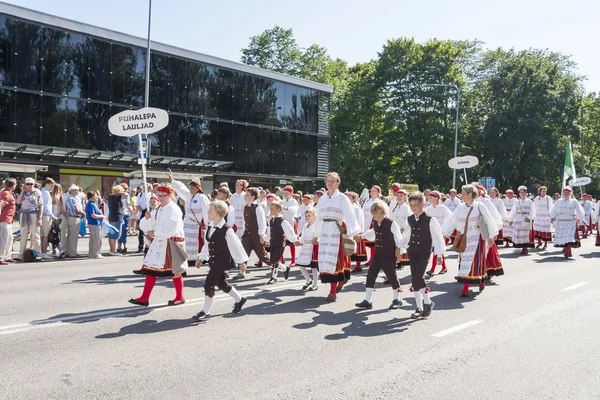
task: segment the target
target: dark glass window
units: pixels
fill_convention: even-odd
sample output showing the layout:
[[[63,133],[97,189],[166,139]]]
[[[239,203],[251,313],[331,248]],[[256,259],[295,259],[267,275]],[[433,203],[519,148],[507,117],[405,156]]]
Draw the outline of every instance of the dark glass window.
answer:
[[[302,134],[296,134],[296,144],[294,158],[296,162],[295,171],[294,175],[301,176],[307,176],[307,139],[308,135]]]
[[[41,45],[43,40],[42,30],[40,26],[21,21],[15,21],[15,44],[14,48],[15,54],[15,86],[22,88],[33,90],[40,90],[41,50]]]
[[[132,105],[133,50],[130,46],[124,46],[116,44],[112,44],[112,56],[110,73],[111,91],[111,101],[115,103],[125,104]]]
[[[234,127],[232,124],[224,122],[219,122],[218,127],[217,160],[222,161],[233,161],[233,140],[232,136]]]
[[[310,131],[309,125],[307,122],[307,117],[306,113],[307,99],[310,95],[310,90],[300,87],[298,87],[296,91],[296,100],[297,104],[296,115],[296,120],[295,129],[302,131]]]
[[[6,141],[10,142],[14,141],[14,131],[15,105],[14,103],[15,99],[15,95],[13,91],[8,90],[0,89],[0,141]]]
[[[257,173],[259,169],[259,163],[261,148],[260,149],[259,127],[247,126],[246,129],[246,159],[245,172],[250,173]]]
[[[107,151],[109,149],[110,139],[110,134],[108,128],[108,120],[110,119],[111,113],[110,106],[108,105],[93,103],[89,103],[88,107],[89,113],[89,132],[90,130],[89,138],[92,149]]]
[[[92,145],[89,136],[89,128],[88,124],[90,119],[88,113],[88,102],[71,99],[63,99],[63,111],[65,115],[66,143],[66,147],[71,148],[75,148],[90,149]]]
[[[166,154],[170,156],[181,157],[185,157],[185,141],[187,126],[187,122],[185,117],[174,115],[170,115],[168,142]]]
[[[42,145],[64,147],[66,146],[65,127],[65,113],[63,110],[63,102],[61,98],[49,96],[41,96],[42,112]]]
[[[111,43],[96,39],[88,39],[86,41],[89,54],[89,82],[90,88],[88,97],[94,100],[110,101],[111,78],[110,74],[111,68]]]
[[[232,118],[233,82],[233,71],[221,68],[218,71],[218,107],[217,105],[218,116],[220,119],[231,120]]]
[[[15,142],[19,143],[34,144],[40,144],[40,122],[41,96],[38,94],[33,94],[21,92],[16,92],[16,119]]]
[[[91,93],[90,91],[89,66],[89,47],[84,36],[74,33],[67,33],[65,47],[66,60],[65,69],[65,87],[67,95],[73,97],[89,98]]]
[[[216,160],[217,122],[199,118],[187,118],[188,128],[186,132],[185,156],[189,158],[195,158],[209,160]]]
[[[316,136],[312,136],[308,135],[307,138],[307,176],[317,176],[318,145],[318,141]]]
[[[246,169],[245,164],[247,160],[246,153],[246,126],[233,124],[233,134],[232,138],[233,142],[233,159],[234,161],[233,170],[237,172],[244,172]]]
[[[143,106],[144,104],[146,73],[146,49],[138,49],[134,48],[131,53],[132,73],[132,85],[131,106]]]
[[[283,170],[286,175],[296,175],[295,154],[295,141],[296,134],[291,132],[283,132],[283,144],[284,154],[284,168]]]
[[[200,90],[199,95],[201,99],[201,115],[209,117],[217,117],[218,91],[218,81],[217,68],[204,64],[200,64]]]
[[[270,131],[262,127],[259,131],[258,151],[257,153],[258,163],[257,170],[252,172],[257,172],[262,174],[269,173],[271,167],[271,163],[270,142],[271,138]]]
[[[110,134],[110,145],[108,151],[126,154],[136,154],[139,147],[138,142],[138,136],[130,137],[123,137]],[[122,112],[131,109],[112,105],[110,108],[111,117]]]
[[[168,110],[176,112],[185,113],[186,111],[186,94],[187,92],[185,78],[186,80],[186,61],[175,57],[170,57],[169,60],[170,80],[168,85],[169,87]]]
[[[258,124],[260,120],[261,88],[264,82],[263,78],[252,76],[247,76],[247,97],[245,105],[246,122]]]
[[[247,122],[246,117],[246,104],[248,96],[248,79],[246,79],[250,77],[242,73],[235,72],[233,75],[232,85],[233,89],[232,100],[232,114],[231,118],[236,121]]]
[[[284,161],[285,143],[283,137],[286,134],[278,130],[271,130],[271,174],[284,174]]]
[[[186,104],[187,110],[186,112],[191,115],[199,116],[203,115],[203,99],[202,72],[203,70],[198,62],[188,61],[186,64],[186,73],[187,95]]]
[[[12,86],[14,81],[14,24],[14,19],[3,16],[0,16],[0,85]]]
[[[150,151],[151,156],[168,156],[169,142],[169,135],[172,123],[173,123],[173,116],[170,116],[169,125],[165,128],[160,131],[148,136],[148,140]]]
[[[297,110],[299,105],[298,101],[297,92],[297,87],[293,85],[285,84],[285,104],[286,104],[284,120],[284,126],[289,129],[298,129],[297,116]]]
[[[67,93],[67,85],[69,81],[67,74],[68,59],[67,44],[67,33],[63,31],[49,28],[44,28],[44,39],[42,48],[41,73],[41,89],[46,93],[51,93],[61,95]]]
[[[152,107],[164,109],[168,109],[168,99],[170,74],[169,69],[169,59],[167,56],[151,52],[151,75],[150,98],[150,103]]]
[[[277,123],[271,126],[281,127],[285,126],[286,118],[286,84],[276,81],[273,84],[273,93],[275,101],[276,102],[272,103],[273,109],[271,117],[276,115]]]

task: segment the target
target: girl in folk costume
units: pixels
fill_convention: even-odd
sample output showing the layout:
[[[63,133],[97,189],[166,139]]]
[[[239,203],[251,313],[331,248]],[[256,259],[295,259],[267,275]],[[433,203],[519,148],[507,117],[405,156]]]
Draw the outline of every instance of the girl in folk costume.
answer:
[[[378,185],[373,185],[370,191],[370,197],[363,205],[364,222],[363,227],[366,231],[373,228],[373,220],[370,209],[374,201],[379,199],[381,194],[381,189]],[[369,260],[366,264],[368,267],[374,255],[375,249],[375,242],[366,241],[366,246],[371,249],[371,255]]]
[[[485,264],[487,277],[487,281],[490,282],[493,276],[500,276],[504,275],[502,264],[499,254],[496,240],[498,236],[490,237],[491,240],[486,247],[486,259]],[[476,189],[477,197],[477,201],[484,205],[492,216],[498,232],[503,229],[503,219],[491,200],[487,196],[487,192],[484,185],[476,182],[472,184]]]
[[[485,268],[486,246],[486,240],[482,237],[482,233],[480,229],[480,219],[482,219],[486,225],[489,237],[493,238],[499,233],[495,222],[491,214],[483,204],[475,201],[477,191],[473,185],[464,185],[462,188],[462,197],[463,203],[456,209],[451,218],[444,223],[443,230],[444,236],[449,236],[455,229],[459,231],[459,234],[466,234],[466,245],[464,251],[458,255],[459,269],[458,274],[455,278],[457,281],[464,284],[461,297],[467,297],[469,292],[469,285],[479,285],[479,291],[484,290],[486,274]],[[488,246],[492,244],[488,238]]]
[[[366,261],[367,259],[365,240],[361,238],[361,240],[357,241],[357,248],[355,253],[350,256],[350,260],[356,262],[356,266],[352,273],[358,273],[362,272],[361,262]],[[363,226],[364,220],[364,215],[361,208],[358,204],[358,194],[353,192],[348,192],[347,190],[346,195],[352,204],[358,223],[360,227],[360,235],[365,231]]]
[[[302,196],[302,203],[298,208],[298,215],[300,218],[298,222],[298,232],[301,233],[305,223],[306,223],[305,214],[305,213],[308,209],[313,208],[312,205],[312,198],[310,194],[306,194]]]
[[[280,201],[275,201],[271,204],[270,209],[272,218],[269,223],[270,229],[270,261],[272,265],[272,275],[267,284],[277,283],[277,277],[280,266],[280,261],[283,257],[284,251],[287,243],[292,243],[291,246],[299,245],[298,239],[291,224],[281,215],[283,207]],[[284,277],[286,281],[289,276],[290,266],[287,266],[284,273]]]
[[[128,301],[133,304],[148,306],[151,293],[158,277],[172,277],[177,296],[173,300],[169,300],[168,305],[179,305],[185,302],[183,294],[183,281],[182,274],[187,270],[187,264],[184,259],[185,247],[183,215],[180,209],[174,202],[174,191],[172,185],[164,183],[157,187],[160,204],[151,222],[151,228],[148,232],[148,237],[152,239],[148,252],[144,258],[141,273],[146,276],[142,296]]]
[[[509,214],[508,219],[511,226],[514,226],[514,231],[512,239],[515,248],[521,248],[521,254],[528,255],[528,248],[534,248],[534,233],[532,225],[536,217],[536,211],[533,202],[527,198],[527,187],[523,186],[518,187],[519,197]]]
[[[150,206],[146,209],[145,215],[141,216],[140,220],[138,225],[140,230],[145,233],[145,237],[144,254],[147,254],[149,248],[152,241],[152,239],[148,237],[148,234],[147,234],[152,227],[152,222],[155,218],[157,210],[159,206],[159,199],[153,192],[150,196]],[[140,275],[142,270],[137,270],[133,272]]]
[[[591,196],[586,193],[582,194],[582,200],[580,204],[584,212],[585,216],[579,222],[579,231],[582,232],[582,238],[587,238],[588,234],[592,234],[592,218],[593,206],[591,200]]]
[[[405,247],[403,241],[399,226],[387,217],[389,210],[388,205],[379,200],[374,202],[371,208],[371,212],[375,221],[374,228],[367,231],[362,236],[376,243],[377,251],[373,258],[373,261],[367,275],[365,300],[354,305],[359,308],[368,309],[372,309],[372,297],[374,290],[375,282],[380,271],[383,270],[391,285],[393,294],[393,300],[389,308],[395,310],[403,304],[399,298],[401,292],[395,266],[398,259],[400,259],[401,249]]]
[[[394,207],[390,207],[390,219],[398,224],[402,234],[408,227],[408,218],[413,214],[407,202],[408,193],[404,189],[400,189],[396,191],[395,199],[395,203]],[[397,267],[403,268],[402,266],[410,264],[409,256],[407,252],[404,252],[401,256],[401,260],[397,263]],[[384,283],[388,282],[386,280]]]
[[[438,222],[441,227],[447,219],[451,218],[452,213],[444,204],[440,204],[441,196],[440,192],[436,191],[432,191],[429,195],[430,206],[425,207],[424,211],[428,217],[435,218]],[[443,252],[438,257],[438,253],[434,254],[432,262],[431,269],[426,273],[430,277],[434,275],[437,263],[440,256],[442,269],[439,274],[446,274],[447,269]],[[445,244],[449,244],[449,238],[445,238]]]
[[[197,258],[196,267],[200,268],[201,260],[207,260],[209,265],[209,271],[206,277],[204,286],[205,296],[203,310],[193,317],[198,321],[203,322],[210,318],[215,294],[215,287],[230,295],[235,302],[232,312],[239,313],[248,299],[241,296],[239,292],[226,281],[226,271],[233,262],[240,266],[248,262],[248,257],[238,237],[226,223],[225,219],[229,206],[223,201],[217,200],[210,204],[208,215],[210,221],[206,231],[205,244]]]
[[[231,193],[228,187],[220,187],[217,191],[216,201],[217,200],[223,201],[226,204],[228,209],[226,214],[224,218],[225,222],[228,226],[236,231],[233,227],[235,226],[235,211],[234,207],[230,204]]]
[[[445,206],[453,213],[456,209],[462,202],[457,196],[457,192],[456,189],[452,188],[449,192],[449,197],[444,203]],[[458,232],[454,231],[450,237],[450,242],[448,243],[453,243],[456,236]]]
[[[538,190],[538,196],[535,197],[534,202],[536,213],[536,217],[534,225],[534,230],[535,238],[537,238],[537,248],[542,248],[542,240],[543,242],[543,250],[547,250],[547,243],[552,240],[552,235],[551,212],[553,205],[553,201],[550,197],[546,195],[547,191],[547,186],[541,186]]]
[[[389,203],[389,208],[390,212],[394,209],[397,203],[396,196],[399,191],[402,190],[401,185],[398,183],[393,183],[390,188],[390,192],[392,196]]]
[[[568,186],[563,189],[563,197],[555,202],[551,211],[551,221],[554,225],[555,230],[554,247],[563,247],[564,258],[572,257],[572,253],[571,248],[580,248],[580,243],[577,230],[578,221],[582,219],[585,215],[583,210],[579,203],[571,197],[572,193],[572,189]]]
[[[507,219],[508,215],[504,201],[501,199],[499,190],[495,187],[492,187],[490,191],[490,200],[498,212],[502,220],[502,226],[496,239],[496,245],[499,246],[504,243],[504,230],[503,230],[505,222]]]
[[[350,278],[350,259],[344,252],[344,246],[342,233],[351,238],[357,236],[361,231],[354,211],[350,202],[346,196],[339,192],[340,178],[336,172],[329,172],[325,178],[327,192],[319,202],[317,212],[317,220],[313,244],[319,244],[318,258],[321,282],[330,284],[330,291],[325,301],[330,302],[336,301],[336,294]]]
[[[510,213],[517,200],[514,195],[514,192],[511,188],[506,191],[506,199],[503,200],[506,209],[507,215],[506,219],[504,220],[503,231],[503,236],[505,243],[505,247],[509,247],[510,243],[512,243],[512,239],[514,234],[514,229],[508,220],[508,216]]]
[[[235,226],[233,227],[238,237],[242,238],[244,231],[244,208],[246,203],[245,199],[246,193],[245,191],[248,187],[248,181],[242,179],[236,180],[235,189],[235,193],[231,196],[230,203],[234,207],[235,213]]]
[[[301,247],[298,254],[297,263],[303,276],[306,280],[306,284],[302,288],[303,292],[305,290],[314,291],[318,289],[318,279],[319,275],[318,268],[318,245],[313,245],[313,241],[316,221],[316,210],[310,206],[304,213],[303,219],[305,220],[301,234],[300,243]],[[312,271],[312,279],[310,278],[308,269]]]
[[[282,215],[284,220],[288,222],[292,228],[296,237],[298,234],[298,222],[296,218],[298,214],[299,203],[294,196],[294,191],[292,186],[286,186],[283,191],[284,197],[281,203],[283,211]],[[285,245],[290,247],[291,256],[291,260],[290,267],[296,266],[296,249],[293,243],[295,241],[290,241],[288,240]]]
[[[181,182],[174,180],[172,174],[171,170],[169,170],[169,178],[179,198],[185,202],[184,232],[185,232],[186,248],[188,255],[188,262],[190,266],[194,265],[197,255],[202,247],[204,234],[208,218],[207,214],[208,212],[209,201],[208,197],[204,195],[202,190],[200,180],[193,179],[189,182],[187,187]]]

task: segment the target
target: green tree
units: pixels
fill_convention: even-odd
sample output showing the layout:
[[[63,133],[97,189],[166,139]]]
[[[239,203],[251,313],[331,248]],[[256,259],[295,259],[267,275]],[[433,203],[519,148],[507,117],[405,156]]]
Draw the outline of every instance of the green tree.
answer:
[[[301,69],[300,64],[301,64],[302,54],[294,37],[292,29],[285,29],[277,25],[270,29],[265,30],[262,34],[251,37],[249,46],[241,50],[242,54],[241,61],[246,64],[294,76],[298,76]]]

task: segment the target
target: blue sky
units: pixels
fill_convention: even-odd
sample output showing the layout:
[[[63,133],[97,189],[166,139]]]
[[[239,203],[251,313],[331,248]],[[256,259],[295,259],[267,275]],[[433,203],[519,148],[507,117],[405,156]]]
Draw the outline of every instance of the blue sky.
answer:
[[[413,37],[419,41],[435,38],[444,39],[480,39],[487,48],[548,48],[570,56],[578,64],[580,73],[588,77],[585,87],[590,91],[600,92],[600,52],[597,44],[600,37],[600,0],[505,0],[501,1],[451,0],[410,1],[400,0],[307,0],[300,1],[236,0],[153,0],[152,38],[157,41],[236,61],[240,59],[240,49],[248,44],[249,38],[276,24],[287,28],[291,27],[300,46],[305,47],[315,43],[327,48],[333,57],[340,57],[352,63],[373,59],[387,39],[401,37]],[[142,37],[146,36],[148,0],[12,0],[14,4]]]

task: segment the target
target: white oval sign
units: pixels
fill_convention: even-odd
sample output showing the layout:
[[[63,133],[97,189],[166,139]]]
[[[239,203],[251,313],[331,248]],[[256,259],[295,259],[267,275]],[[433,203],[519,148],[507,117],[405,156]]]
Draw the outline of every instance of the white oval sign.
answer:
[[[572,186],[585,186],[591,183],[591,178],[587,177],[580,177],[576,179],[573,179],[568,183]]]
[[[159,131],[168,126],[169,116],[165,110],[161,109],[148,107],[137,110],[126,110],[111,117],[108,124],[110,132],[116,136],[131,137],[140,134],[151,134]]]
[[[473,156],[464,156],[460,157],[456,157],[452,159],[451,158],[448,162],[449,167],[453,169],[459,169],[470,168],[476,166],[477,166],[479,161],[477,157]]]

